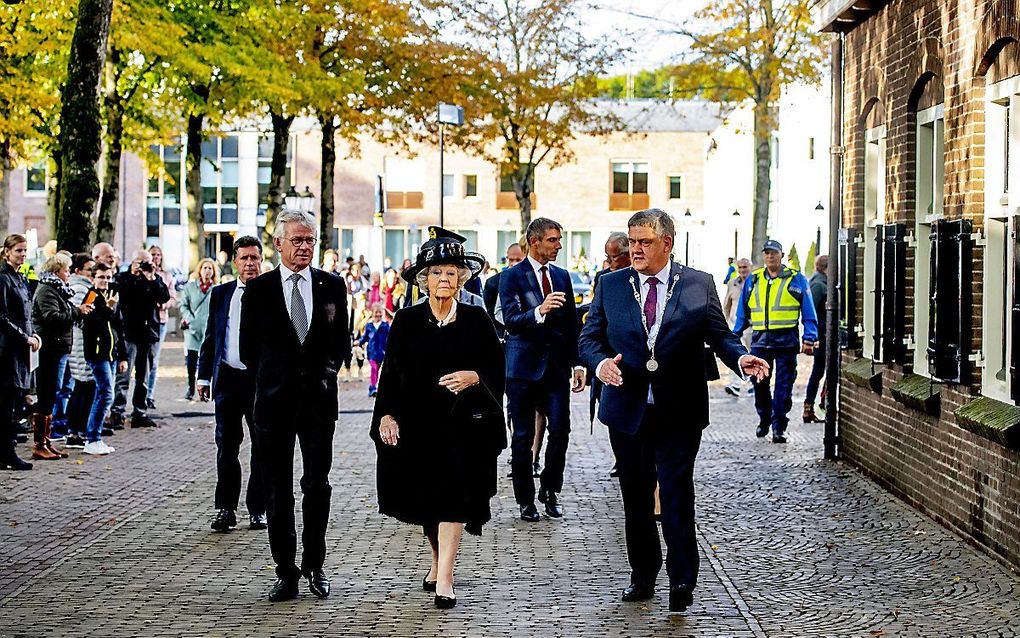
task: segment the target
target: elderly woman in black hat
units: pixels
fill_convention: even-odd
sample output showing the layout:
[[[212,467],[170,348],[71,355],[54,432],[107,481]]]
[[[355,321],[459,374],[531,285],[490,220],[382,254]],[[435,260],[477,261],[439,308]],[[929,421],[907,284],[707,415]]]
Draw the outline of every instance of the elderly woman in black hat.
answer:
[[[431,566],[422,583],[425,590],[435,592],[435,606],[448,609],[456,604],[453,570],[463,529],[477,536],[490,517],[489,501],[496,491],[496,459],[507,443],[501,400],[504,391],[505,357],[485,309],[456,302],[459,288],[482,268],[485,260],[455,240],[441,237],[425,242],[414,264],[402,272],[403,279],[417,283],[428,295],[428,302],[399,310],[394,317],[381,374],[371,431],[378,453],[378,495],[380,512],[407,523],[422,526],[432,548]]]

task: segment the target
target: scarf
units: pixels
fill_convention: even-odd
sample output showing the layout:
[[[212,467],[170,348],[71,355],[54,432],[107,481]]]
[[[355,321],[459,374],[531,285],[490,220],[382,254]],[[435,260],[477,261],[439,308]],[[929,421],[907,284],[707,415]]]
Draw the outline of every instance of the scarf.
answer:
[[[205,282],[199,279],[199,286],[200,290],[203,294],[207,293],[210,288],[213,287],[214,283],[213,281]]]
[[[70,300],[75,294],[75,292],[69,283],[65,282],[53,273],[44,273],[40,279],[40,282],[48,284],[54,287],[65,299]]]

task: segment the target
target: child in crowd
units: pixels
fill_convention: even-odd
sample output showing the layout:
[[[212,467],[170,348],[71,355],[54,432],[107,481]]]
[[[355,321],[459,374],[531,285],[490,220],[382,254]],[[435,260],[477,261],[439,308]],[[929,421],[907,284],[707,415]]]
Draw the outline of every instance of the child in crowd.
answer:
[[[115,374],[127,368],[126,356],[114,319],[114,309],[118,298],[109,289],[113,274],[112,268],[103,263],[96,263],[93,269],[93,287],[86,297],[86,303],[92,303],[95,310],[84,318],[82,325],[82,334],[84,346],[84,357],[91,369],[95,382],[95,393],[87,423],[84,450],[85,454],[104,455],[116,451],[101,439],[104,421],[113,403]]]
[[[367,344],[366,353],[370,368],[370,383],[368,391],[371,397],[376,396],[379,373],[379,368],[384,360],[385,350],[389,332],[389,325],[385,318],[385,309],[381,303],[377,303],[372,306],[372,321],[365,326],[364,333],[358,343]]]

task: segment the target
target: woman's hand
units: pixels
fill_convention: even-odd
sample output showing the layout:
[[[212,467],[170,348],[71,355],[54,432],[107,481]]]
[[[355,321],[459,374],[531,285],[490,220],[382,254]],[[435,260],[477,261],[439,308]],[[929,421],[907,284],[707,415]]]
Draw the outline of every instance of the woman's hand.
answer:
[[[456,394],[480,382],[478,374],[474,371],[459,371],[443,376],[439,381],[439,385],[447,389]]]
[[[92,304],[81,304],[78,308],[81,315],[87,315],[93,311],[94,307]]]
[[[391,415],[386,415],[381,418],[379,431],[382,442],[387,445],[395,446],[399,440],[399,427],[395,419]]]

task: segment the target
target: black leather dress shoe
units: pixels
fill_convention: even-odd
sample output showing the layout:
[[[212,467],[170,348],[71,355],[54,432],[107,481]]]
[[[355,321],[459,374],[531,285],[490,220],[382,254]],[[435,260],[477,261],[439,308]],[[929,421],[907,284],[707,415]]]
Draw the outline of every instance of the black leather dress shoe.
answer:
[[[772,438],[772,443],[786,443],[787,440],[783,433],[774,432]]]
[[[249,529],[256,530],[260,530],[267,529],[268,525],[267,516],[264,512],[257,514],[251,514],[249,518],[250,522]]]
[[[530,522],[538,522],[541,518],[541,517],[534,503],[526,505],[520,506],[520,518],[525,521]]]
[[[310,591],[316,596],[321,599],[327,598],[330,593],[330,582],[328,578],[321,569],[317,570],[313,570],[306,574]]]
[[[563,507],[559,504],[557,494],[551,491],[541,490],[538,495],[538,499],[545,504],[545,510],[547,515],[553,518],[561,518],[563,515]]]
[[[268,597],[271,602],[279,602],[294,599],[298,597],[298,582],[295,580],[290,580],[278,579],[271,589]]]
[[[764,425],[760,423],[757,427],[755,432],[757,438],[763,438],[768,435],[769,429],[769,424],[765,423]]]
[[[219,509],[210,526],[213,531],[220,532],[227,532],[236,527],[237,523],[235,512],[233,510],[225,509]]]
[[[684,585],[678,586],[671,586],[669,597],[669,611],[674,612],[683,612],[693,604],[693,596],[691,587]]]
[[[632,582],[623,591],[622,596],[622,600],[626,602],[642,601],[650,599],[654,597],[654,585],[645,585]]]

